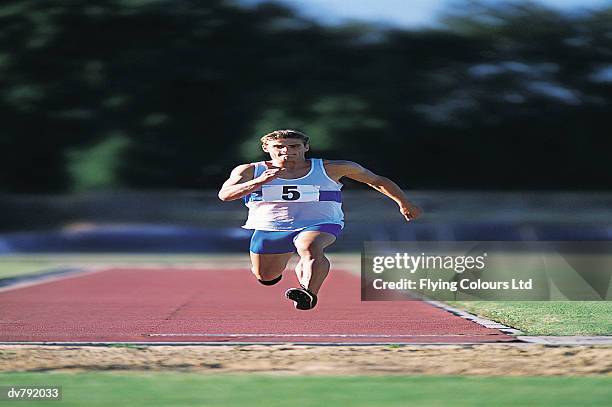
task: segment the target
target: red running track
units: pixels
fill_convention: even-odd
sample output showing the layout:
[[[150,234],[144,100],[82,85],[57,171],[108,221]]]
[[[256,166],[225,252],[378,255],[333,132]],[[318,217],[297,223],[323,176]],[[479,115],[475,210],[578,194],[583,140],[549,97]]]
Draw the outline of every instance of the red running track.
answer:
[[[343,271],[333,270],[321,291],[318,307],[310,311],[295,311],[292,302],[284,298],[284,291],[297,283],[293,272],[286,272],[282,283],[269,287],[258,284],[247,269],[110,269],[12,290],[0,292],[0,342],[175,342],[340,343],[477,343],[514,341],[511,337],[497,330],[484,327],[423,302],[414,301],[360,302],[360,278]]]

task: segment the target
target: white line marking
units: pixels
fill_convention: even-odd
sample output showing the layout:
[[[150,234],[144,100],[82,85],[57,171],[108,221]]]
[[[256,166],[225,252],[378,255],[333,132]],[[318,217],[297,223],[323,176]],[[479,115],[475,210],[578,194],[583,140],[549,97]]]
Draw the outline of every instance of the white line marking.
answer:
[[[10,291],[25,288],[37,285],[44,284],[56,281],[69,279],[83,276],[111,269],[107,268],[89,268],[87,269],[82,269],[71,272],[64,274],[53,276],[38,278],[32,281],[27,281],[20,283],[18,283],[3,287],[0,287],[0,292]]]
[[[156,342],[138,342],[134,341],[112,342],[89,342],[79,341],[57,342],[34,342],[15,341],[11,342],[0,342],[0,346],[12,346],[16,345],[39,346],[94,346],[123,345],[154,346],[176,346],[180,347],[189,346],[243,346],[247,345],[284,346],[288,345],[295,346],[306,346],[310,347],[323,346],[329,347],[358,346],[366,347],[371,346],[397,345],[404,346],[452,346],[463,345],[494,346],[498,345],[509,346],[535,346],[536,344],[521,342],[248,342],[224,341],[220,342],[210,341],[205,342],[201,341],[196,342],[192,341],[187,342],[183,341],[179,342],[172,341]]]
[[[155,333],[153,334],[147,334],[147,336],[154,337],[230,337],[234,338],[239,337],[275,337],[288,338],[296,337],[329,338],[335,337],[344,338],[402,338],[425,337],[454,337],[477,336],[495,336],[501,334],[442,334],[430,335],[418,334],[414,335],[400,334],[395,335],[377,334],[288,334],[266,333],[259,333],[255,334],[251,333],[215,333]]]
[[[514,336],[523,335],[523,332],[519,330],[502,324],[475,314],[459,309],[438,301],[426,300],[425,302],[438,308],[440,308],[450,313],[485,327],[498,330],[507,335]]]
[[[520,336],[519,339],[529,343],[549,345],[566,345],[570,344],[583,345],[612,345],[612,336]]]

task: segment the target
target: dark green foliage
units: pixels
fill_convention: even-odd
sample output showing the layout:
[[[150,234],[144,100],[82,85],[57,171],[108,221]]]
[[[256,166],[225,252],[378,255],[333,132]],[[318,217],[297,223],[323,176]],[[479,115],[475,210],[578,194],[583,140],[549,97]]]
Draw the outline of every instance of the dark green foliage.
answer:
[[[0,189],[5,192],[52,192],[105,187],[182,188],[216,188],[235,164],[261,157],[257,140],[263,133],[279,128],[300,128],[311,135],[313,155],[356,160],[410,188],[609,188],[612,178],[606,162],[612,143],[606,133],[612,101],[612,74],[600,75],[612,66],[612,10],[567,16],[526,2],[489,8],[477,2],[461,3],[444,17],[444,27],[436,30],[403,31],[356,25],[332,28],[320,26],[274,3],[246,9],[228,1],[158,0],[106,0],[93,3],[61,0],[6,0],[0,7]],[[102,159],[91,156],[104,150]],[[100,170],[101,176],[84,173]]]

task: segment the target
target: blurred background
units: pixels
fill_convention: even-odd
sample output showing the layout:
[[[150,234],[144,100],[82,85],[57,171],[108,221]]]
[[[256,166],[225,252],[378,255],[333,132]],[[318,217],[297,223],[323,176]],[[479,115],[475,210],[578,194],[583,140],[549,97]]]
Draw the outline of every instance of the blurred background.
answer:
[[[359,251],[364,240],[612,240],[612,187],[610,121],[612,109],[612,4],[608,1],[508,1],[290,0],[271,2],[252,0],[114,0],[91,2],[58,0],[5,0],[0,7],[0,253],[55,252],[229,252],[247,250],[250,233],[240,228],[247,213],[241,202],[221,203],[216,197],[217,190],[236,164],[264,159],[258,138],[274,129],[297,128],[311,136],[311,157],[352,160],[395,180],[427,214],[420,221],[405,225],[393,202],[359,185],[347,182],[345,201],[347,228],[334,250]]]

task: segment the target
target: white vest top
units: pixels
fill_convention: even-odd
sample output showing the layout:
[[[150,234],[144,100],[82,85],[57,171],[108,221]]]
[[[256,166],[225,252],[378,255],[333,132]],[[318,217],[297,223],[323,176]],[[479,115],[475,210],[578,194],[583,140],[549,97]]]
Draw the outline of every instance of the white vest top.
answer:
[[[344,226],[343,218],[341,189],[343,185],[330,178],[325,171],[322,159],[310,159],[311,169],[305,176],[293,179],[285,179],[277,178],[263,185],[261,190],[255,191],[243,198],[249,210],[247,220],[243,228],[270,231],[295,231],[311,226],[329,223]],[[265,162],[256,162],[254,172],[254,179],[262,174],[267,168]]]

